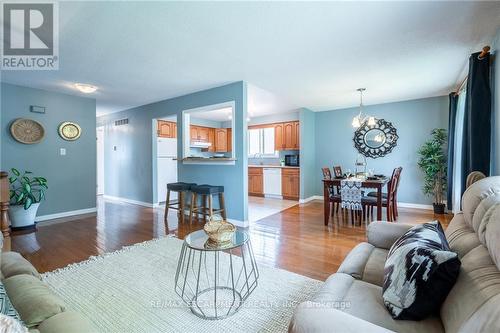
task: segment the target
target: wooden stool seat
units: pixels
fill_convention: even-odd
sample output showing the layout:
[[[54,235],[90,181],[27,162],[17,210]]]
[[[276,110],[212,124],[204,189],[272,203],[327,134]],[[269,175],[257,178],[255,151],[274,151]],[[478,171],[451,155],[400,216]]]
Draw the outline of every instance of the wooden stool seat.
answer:
[[[184,223],[184,211],[186,206],[185,199],[185,193],[190,191],[192,187],[198,185],[194,183],[176,182],[177,183],[171,183],[167,184],[167,193],[165,209],[164,218],[166,222],[168,215],[168,210],[171,209],[178,210],[179,221]],[[170,202],[170,191],[178,192],[179,193],[177,201]]]
[[[224,196],[224,186],[215,186],[206,184],[191,187],[191,198],[190,221],[191,224],[193,215],[203,214],[202,215],[205,221],[207,216],[210,218],[215,214],[221,214],[223,219],[225,220],[226,216]],[[219,208],[214,210],[213,205],[213,195],[218,195],[219,199]],[[202,205],[198,207],[198,195],[201,195],[202,199]],[[207,200],[208,202],[208,208],[207,205]]]

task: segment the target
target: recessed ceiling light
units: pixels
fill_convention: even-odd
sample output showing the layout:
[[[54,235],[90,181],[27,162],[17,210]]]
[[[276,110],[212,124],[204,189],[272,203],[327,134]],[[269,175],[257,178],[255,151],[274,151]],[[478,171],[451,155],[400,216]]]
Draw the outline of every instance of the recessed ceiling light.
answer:
[[[95,92],[98,88],[95,86],[88,84],[79,83],[75,83],[74,86],[81,92],[86,94]]]

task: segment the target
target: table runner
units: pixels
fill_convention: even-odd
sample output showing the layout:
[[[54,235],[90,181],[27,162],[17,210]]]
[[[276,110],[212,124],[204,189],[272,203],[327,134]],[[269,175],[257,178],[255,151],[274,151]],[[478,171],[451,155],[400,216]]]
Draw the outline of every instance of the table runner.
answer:
[[[341,180],[341,208],[347,208],[353,210],[362,210],[362,201],[361,203],[362,195],[361,187],[362,185],[362,181],[357,179],[352,179],[348,180]]]

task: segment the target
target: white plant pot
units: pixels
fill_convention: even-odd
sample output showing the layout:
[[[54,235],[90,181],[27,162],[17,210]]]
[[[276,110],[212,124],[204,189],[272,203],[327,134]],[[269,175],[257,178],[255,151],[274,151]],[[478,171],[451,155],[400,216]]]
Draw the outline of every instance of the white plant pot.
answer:
[[[23,205],[13,205],[9,206],[8,214],[10,219],[12,228],[24,228],[33,226],[35,223],[35,219],[40,203],[33,203],[28,210],[25,210]]]

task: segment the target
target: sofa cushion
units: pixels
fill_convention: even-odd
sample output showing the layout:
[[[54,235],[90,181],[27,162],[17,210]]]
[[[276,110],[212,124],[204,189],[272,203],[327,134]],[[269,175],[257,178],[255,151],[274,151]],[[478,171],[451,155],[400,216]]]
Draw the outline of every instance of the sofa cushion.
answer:
[[[466,223],[463,213],[457,213],[453,218],[447,228],[445,234],[449,244],[451,250],[457,253],[460,259],[467,254],[467,253],[481,244],[477,235],[474,231],[471,226]]]
[[[33,267],[34,266],[17,252],[3,252],[1,255],[2,259],[1,260],[1,268],[4,278],[7,278],[15,275],[24,274],[31,275],[40,278],[38,271]]]
[[[14,306],[19,313],[21,318],[27,327],[30,328],[38,325],[45,320],[61,312],[65,311],[66,307],[62,300],[51,292],[49,288],[41,281],[32,275],[21,274],[10,277],[4,280],[6,290]]]
[[[377,248],[369,243],[363,242],[352,249],[342,263],[337,272],[348,274],[358,279],[381,286],[383,285],[384,269],[384,264],[387,256],[388,250]]]
[[[495,177],[490,177],[482,179],[476,182],[466,189],[462,197],[462,209],[464,216],[465,222],[472,227],[473,219],[475,212],[481,201],[489,196],[494,194],[500,192],[500,175]]]
[[[38,327],[39,333],[65,333],[69,332],[74,333],[93,333],[97,331],[90,323],[87,319],[78,313],[69,311],[57,314],[42,322]]]
[[[500,305],[500,272],[492,260],[487,249],[483,245],[479,245],[464,256],[461,260],[462,263],[459,276],[454,286],[448,295],[441,308],[440,314],[444,326],[447,332],[453,333],[458,332],[499,332]],[[465,330],[464,327],[473,327],[483,326],[483,330]],[[491,308],[491,301],[495,302],[495,308]],[[479,322],[471,322],[474,320],[482,320]],[[493,322],[490,318],[496,318]]]
[[[396,332],[404,332],[411,333],[423,332],[427,333],[444,332],[443,328],[439,318],[435,317],[429,317],[420,321],[402,321],[393,319],[385,307],[382,297],[382,288],[373,284],[358,280],[349,275],[341,273],[336,273],[328,278],[319,292],[313,297],[312,302],[324,304],[336,310],[342,311],[351,315],[357,317],[374,324]],[[328,317],[327,312],[324,316]]]
[[[455,282],[459,272],[460,262],[458,255],[450,250],[441,225],[438,220],[413,227],[398,240],[394,244],[389,251],[384,270],[383,299],[387,308],[395,319],[405,319],[420,320],[438,311]]]
[[[2,282],[0,282],[0,314],[1,314],[17,319],[15,320],[20,320],[20,316],[16,310],[13,306],[8,295]]]

